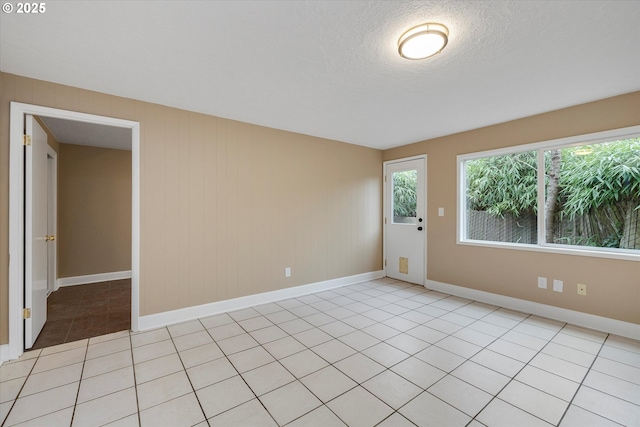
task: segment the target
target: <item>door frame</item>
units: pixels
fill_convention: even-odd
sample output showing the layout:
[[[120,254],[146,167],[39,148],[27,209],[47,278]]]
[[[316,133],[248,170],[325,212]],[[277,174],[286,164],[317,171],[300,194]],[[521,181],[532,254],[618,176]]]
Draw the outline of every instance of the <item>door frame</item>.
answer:
[[[131,286],[132,292],[131,305],[131,329],[137,332],[139,321],[139,286],[140,264],[140,123],[132,121],[22,103],[11,102],[10,111],[9,171],[10,175],[9,191],[9,322],[8,359],[18,358],[24,351],[24,322],[22,316],[22,310],[24,306],[24,225],[24,152],[23,148],[24,118],[27,114],[38,116],[57,118],[131,129],[132,137],[132,256],[131,264],[132,270]]]
[[[424,254],[423,286],[426,286],[427,274],[427,248],[428,216],[428,201],[427,197],[428,193],[427,164],[427,154],[392,160],[383,162],[383,240],[383,271],[386,277],[387,269],[387,244],[388,240],[387,235],[387,218],[386,214],[389,207],[390,200],[387,188],[386,178],[387,176],[387,166],[390,165],[413,160],[423,160],[424,172],[424,232],[425,230],[423,244]]]
[[[49,234],[58,237],[57,228],[57,171],[58,165],[57,158],[57,154],[54,149],[47,144],[47,153],[48,157],[47,162],[48,166],[47,175],[48,183],[51,187],[47,194],[48,202],[47,222],[51,224],[51,229],[48,229]],[[57,239],[52,242],[51,249],[53,262],[48,273],[48,280],[49,278],[49,271],[52,271],[51,283],[48,283],[47,295],[57,290],[58,288],[56,281],[57,273]]]

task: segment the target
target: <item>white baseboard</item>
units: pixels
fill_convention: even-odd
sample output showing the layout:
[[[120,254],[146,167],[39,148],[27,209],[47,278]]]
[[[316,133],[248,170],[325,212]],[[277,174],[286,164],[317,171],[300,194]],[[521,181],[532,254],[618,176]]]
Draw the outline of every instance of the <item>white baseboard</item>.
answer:
[[[9,360],[9,344],[0,344],[0,367],[4,362]]]
[[[140,316],[138,326],[140,331],[148,330],[222,313],[241,309],[253,306],[309,294],[347,285],[383,278],[385,273],[381,270],[372,272],[304,285],[257,294],[180,309],[144,316]]]
[[[526,300],[510,297],[450,284],[427,280],[425,286],[430,289],[456,296],[498,306],[525,313],[532,314],[603,332],[611,333],[640,341],[640,325],[609,318],[543,304]]]
[[[116,280],[131,278],[132,276],[132,270],[122,271],[117,272],[103,273],[81,276],[70,277],[62,278],[58,278],[56,282],[56,289],[60,287],[70,286],[93,283]]]

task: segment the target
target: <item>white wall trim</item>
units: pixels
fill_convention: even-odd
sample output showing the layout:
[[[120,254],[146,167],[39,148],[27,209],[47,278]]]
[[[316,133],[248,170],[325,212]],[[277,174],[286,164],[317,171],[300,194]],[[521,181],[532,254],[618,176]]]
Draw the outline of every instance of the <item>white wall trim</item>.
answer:
[[[58,278],[56,283],[56,287],[62,287],[79,285],[93,283],[132,278],[132,270],[127,270],[129,271],[124,271],[105,273],[94,274],[90,275],[78,276],[62,278]]]
[[[381,270],[304,285],[296,286],[284,289],[251,295],[180,309],[139,317],[139,330],[143,331],[183,322],[222,313],[241,309],[253,306],[295,297],[343,286],[383,278],[385,273]]]
[[[1,344],[0,347],[0,365],[1,367],[2,363],[8,360],[9,360],[9,345],[7,344]]]
[[[22,310],[24,306],[24,222],[23,213],[24,179],[23,174],[24,170],[22,136],[24,132],[24,115],[29,114],[38,116],[51,117],[132,129],[132,243],[131,268],[132,290],[131,323],[134,332],[138,327],[139,306],[140,252],[140,122],[131,121],[16,102],[10,103],[9,165],[10,174],[9,185],[9,273],[8,318],[9,328],[8,359],[18,358],[24,350]]]
[[[548,305],[511,297],[440,282],[427,280],[425,287],[429,289],[438,291],[456,296],[502,307],[525,313],[532,314],[603,332],[611,333],[640,341],[640,325],[632,323]]]

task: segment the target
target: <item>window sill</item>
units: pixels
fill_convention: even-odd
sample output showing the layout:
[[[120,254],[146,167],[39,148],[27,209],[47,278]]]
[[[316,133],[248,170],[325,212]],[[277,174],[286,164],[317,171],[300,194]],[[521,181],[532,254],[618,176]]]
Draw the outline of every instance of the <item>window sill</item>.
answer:
[[[600,248],[567,246],[563,245],[541,245],[521,244],[502,242],[493,242],[477,240],[458,240],[456,244],[463,245],[503,249],[510,249],[537,252],[549,253],[576,256],[582,256],[598,258],[604,258],[631,261],[640,261],[640,251],[636,254],[619,250],[604,250]]]

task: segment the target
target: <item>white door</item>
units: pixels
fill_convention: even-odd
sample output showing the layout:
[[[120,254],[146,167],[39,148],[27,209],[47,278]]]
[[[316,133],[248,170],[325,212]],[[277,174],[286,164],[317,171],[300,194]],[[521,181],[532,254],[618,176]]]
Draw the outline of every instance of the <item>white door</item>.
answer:
[[[385,199],[384,203],[385,239],[385,252],[386,276],[416,284],[424,285],[426,272],[425,265],[426,228],[425,205],[426,196],[425,175],[425,158],[420,158],[411,160],[390,162],[385,163]]]
[[[47,158],[47,195],[48,199],[47,210],[47,229],[50,239],[47,244],[47,263],[48,267],[47,274],[48,287],[47,294],[48,295],[55,291],[55,283],[57,275],[57,266],[56,262],[57,250],[57,244],[55,239],[57,226],[57,157],[55,152],[51,147],[47,145],[47,149],[48,153]]]
[[[26,135],[31,137],[31,145],[26,145],[25,160],[25,308],[30,310],[30,315],[25,320],[25,349],[31,348],[45,324],[47,315],[48,272],[48,207],[48,177],[49,171],[48,164],[47,135],[32,116],[26,115]]]

